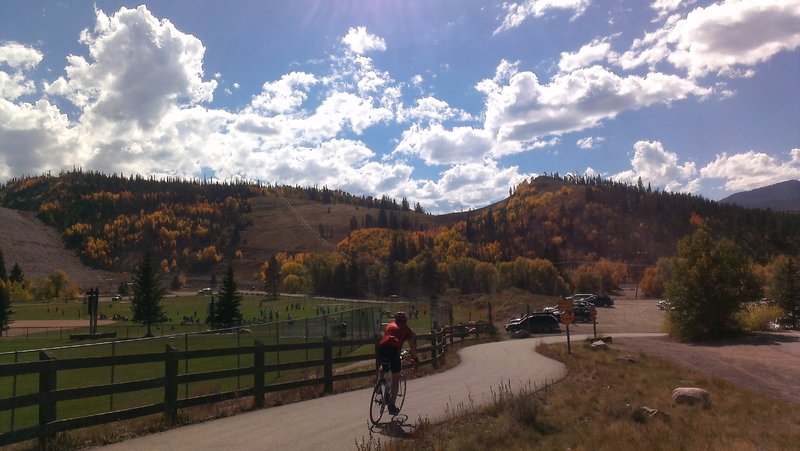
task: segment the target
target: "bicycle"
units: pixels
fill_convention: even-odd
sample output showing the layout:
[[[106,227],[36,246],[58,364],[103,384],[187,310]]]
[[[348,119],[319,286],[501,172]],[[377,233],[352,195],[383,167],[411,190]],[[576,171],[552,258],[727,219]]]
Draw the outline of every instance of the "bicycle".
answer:
[[[390,404],[391,396],[391,374],[388,361],[383,360],[379,363],[384,370],[384,375],[377,380],[372,393],[370,404],[370,419],[373,425],[377,425]],[[397,416],[402,408],[406,397],[406,379],[403,370],[403,365],[401,365],[401,371],[399,377],[398,391],[395,404],[398,409],[398,413],[392,416]],[[412,373],[416,373],[417,365],[417,359],[409,359],[407,351],[403,351],[401,355],[401,362],[408,360],[412,360],[413,364],[411,369]]]

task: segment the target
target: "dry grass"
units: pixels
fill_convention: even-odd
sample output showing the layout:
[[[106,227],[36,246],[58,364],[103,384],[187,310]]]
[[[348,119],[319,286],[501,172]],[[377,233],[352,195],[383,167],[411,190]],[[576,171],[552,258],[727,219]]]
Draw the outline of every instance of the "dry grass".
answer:
[[[503,387],[497,389],[493,405],[483,408],[469,408],[465,414],[439,425],[419,424],[412,439],[387,443],[363,442],[356,448],[363,450],[528,450],[532,449],[575,450],[724,450],[728,451],[796,449],[800,420],[800,406],[791,404],[735,387],[719,379],[703,375],[642,354],[623,355],[616,351],[592,351],[582,345],[573,345],[573,354],[569,356],[565,345],[543,345],[538,351],[568,365],[568,376],[561,383],[534,393],[528,391],[513,393]],[[671,390],[686,385],[703,387],[711,393],[713,407],[706,409],[672,405]],[[638,408],[645,406],[669,413],[669,419],[650,418]]]

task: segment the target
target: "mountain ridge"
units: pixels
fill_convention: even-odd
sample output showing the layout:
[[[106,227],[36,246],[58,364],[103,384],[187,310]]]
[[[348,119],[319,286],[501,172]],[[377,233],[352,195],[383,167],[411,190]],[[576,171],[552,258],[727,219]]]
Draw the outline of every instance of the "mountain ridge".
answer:
[[[775,184],[746,191],[735,193],[720,200],[721,203],[733,204],[747,208],[771,209],[776,211],[795,212],[800,212],[800,180],[789,180]]]

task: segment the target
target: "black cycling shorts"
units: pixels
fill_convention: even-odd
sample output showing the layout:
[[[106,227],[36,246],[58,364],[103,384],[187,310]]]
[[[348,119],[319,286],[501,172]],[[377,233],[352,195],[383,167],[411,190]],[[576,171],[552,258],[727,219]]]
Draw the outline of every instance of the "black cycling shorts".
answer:
[[[383,367],[384,371],[390,369],[392,374],[398,374],[401,370],[401,366],[400,349],[387,345],[381,345],[378,350],[377,362]]]

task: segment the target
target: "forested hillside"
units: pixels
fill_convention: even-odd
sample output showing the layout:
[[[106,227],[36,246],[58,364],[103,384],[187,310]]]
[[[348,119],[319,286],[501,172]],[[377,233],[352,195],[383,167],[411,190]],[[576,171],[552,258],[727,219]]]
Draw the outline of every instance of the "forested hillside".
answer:
[[[477,245],[498,244],[502,260],[517,256],[542,257],[554,261],[595,261],[601,257],[628,262],[654,263],[659,258],[675,254],[677,241],[701,221],[721,237],[727,237],[744,247],[752,258],[763,263],[777,253],[797,254],[800,249],[800,217],[792,214],[754,210],[718,203],[694,195],[657,191],[643,185],[633,186],[598,178],[543,176],[517,186],[509,199],[493,207],[467,216],[465,223],[466,240]]]
[[[754,262],[764,265],[780,254],[800,254],[800,216],[721,204],[697,196],[662,192],[640,184],[633,186],[595,178],[543,176],[518,184],[507,199],[481,210],[433,216],[406,201],[352,195],[323,187],[294,187],[239,183],[150,179],[74,171],[65,173],[12,180],[0,190],[0,206],[32,212],[60,233],[64,243],[92,267],[128,272],[145,251],[149,251],[177,287],[188,273],[207,280],[229,261],[237,267],[237,277],[250,286],[271,286],[282,291],[353,296],[432,295],[452,290],[467,294],[516,288],[544,294],[563,294],[572,290],[609,292],[624,281],[639,281],[646,267],[655,267],[661,257],[673,257],[678,240],[703,224],[717,237],[725,237],[740,245]]]
[[[66,247],[75,250],[85,264],[97,268],[121,271],[129,271],[145,251],[149,251],[166,272],[207,273],[225,260],[260,259],[256,267],[271,254],[281,251],[300,252],[317,249],[305,243],[328,238],[334,244],[356,228],[377,226],[396,229],[427,228],[430,224],[419,219],[428,217],[417,203],[413,209],[404,198],[400,203],[387,197],[377,198],[351,195],[341,191],[324,188],[261,185],[247,182],[227,183],[180,179],[160,180],[75,170],[54,176],[48,175],[13,179],[0,189],[0,206],[35,213],[39,219],[59,232]],[[297,232],[287,241],[285,236],[268,232],[282,226]],[[351,205],[346,216],[331,214],[331,205]],[[301,215],[315,220],[310,223],[298,222]],[[292,205],[311,205],[298,213]],[[269,224],[253,224],[254,219],[268,219]],[[246,245],[253,255],[244,256],[241,249]],[[274,215],[262,214],[269,209],[278,210]],[[257,233],[246,234],[244,241],[241,234],[248,229]]]

